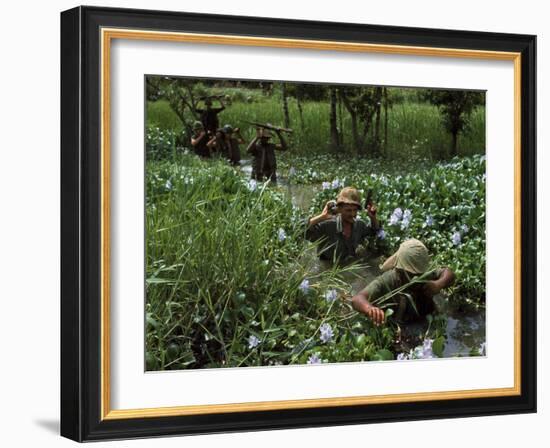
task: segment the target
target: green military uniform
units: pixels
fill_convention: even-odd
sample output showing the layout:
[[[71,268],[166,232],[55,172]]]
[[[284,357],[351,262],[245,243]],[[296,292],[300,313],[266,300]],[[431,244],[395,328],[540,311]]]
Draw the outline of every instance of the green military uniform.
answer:
[[[341,215],[336,215],[335,217],[308,227],[305,236],[310,241],[321,241],[319,248],[319,255],[321,259],[332,261],[333,260],[338,260],[342,261],[349,257],[355,257],[356,253],[357,247],[369,237],[375,234],[375,230],[371,226],[361,219],[356,219],[353,224],[350,237],[346,238],[343,233],[343,228]]]
[[[227,136],[224,142],[227,150],[227,157],[230,163],[234,165],[240,164],[241,157],[239,144],[239,140],[233,136],[234,130],[232,126],[226,124],[223,128],[223,133]]]
[[[241,156],[240,149],[238,140],[236,138],[230,137],[228,144],[227,142],[228,150],[228,158],[231,164],[236,165],[240,164]]]
[[[252,165],[252,178],[261,181],[265,178],[275,182],[277,181],[276,168],[277,168],[275,152],[277,146],[270,142],[263,142],[259,139],[253,147],[251,151],[254,158]]]
[[[407,321],[433,313],[435,309],[435,305],[432,297],[426,296],[423,289],[425,283],[417,283],[404,290],[403,293],[391,297],[387,303],[397,312],[397,319]],[[394,268],[383,273],[366,286],[361,292],[365,294],[371,304],[381,297],[397,289],[410,282],[416,276],[398,268]],[[436,280],[442,275],[443,269],[437,269],[424,276],[425,280]],[[405,296],[407,293],[413,300],[414,306],[411,304],[410,299]]]
[[[192,144],[194,151],[198,156],[207,158],[210,157],[210,150],[207,145],[208,139],[207,135],[205,134],[200,141],[196,142],[195,145]],[[196,140],[204,129],[201,122],[196,121],[193,126],[193,134],[192,138]]]

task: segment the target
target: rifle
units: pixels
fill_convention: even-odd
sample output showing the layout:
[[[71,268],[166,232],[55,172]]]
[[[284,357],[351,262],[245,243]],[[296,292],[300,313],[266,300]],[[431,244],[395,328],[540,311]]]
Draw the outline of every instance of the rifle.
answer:
[[[372,198],[373,194],[373,193],[372,189],[368,189],[367,194],[365,201],[365,208],[367,211],[372,204],[373,202]]]
[[[276,131],[280,131],[290,133],[294,132],[293,131],[292,129],[275,126],[268,123],[263,124],[263,123],[254,122],[243,120],[247,123],[255,126],[267,129]]]

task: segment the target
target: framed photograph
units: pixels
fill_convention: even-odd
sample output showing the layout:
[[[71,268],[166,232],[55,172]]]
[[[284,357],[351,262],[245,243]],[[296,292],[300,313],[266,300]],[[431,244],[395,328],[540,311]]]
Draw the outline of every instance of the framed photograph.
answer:
[[[61,435],[81,441],[536,412],[536,319],[535,36],[89,7],[79,7],[61,13],[61,183],[62,224]]]

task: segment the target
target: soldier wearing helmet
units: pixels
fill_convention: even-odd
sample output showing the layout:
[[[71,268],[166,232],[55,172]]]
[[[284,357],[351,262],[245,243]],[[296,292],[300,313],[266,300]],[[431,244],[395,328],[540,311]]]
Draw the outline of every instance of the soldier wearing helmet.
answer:
[[[216,132],[219,126],[219,121],[218,114],[224,110],[225,106],[220,97],[219,99],[220,107],[216,108],[212,107],[212,102],[211,98],[207,98],[204,100],[205,108],[203,109],[195,108],[196,113],[200,115],[200,119],[206,132],[211,136],[215,135]]]
[[[240,128],[234,128],[230,125],[226,124],[223,129],[225,136],[225,143],[227,147],[227,155],[229,162],[233,165],[239,165],[241,158],[240,149],[239,145],[246,143],[242,136],[240,132]]]
[[[306,238],[311,241],[320,241],[319,250],[319,257],[324,260],[336,262],[341,262],[357,256],[357,248],[369,237],[375,234],[381,227],[376,216],[376,206],[372,203],[368,205],[366,211],[371,223],[368,223],[356,217],[362,207],[359,193],[354,187],[345,187],[340,192],[336,200],[327,202],[321,214],[309,219],[307,225]]]
[[[204,158],[210,158],[210,148],[207,146],[208,138],[201,122],[196,120],[193,125],[193,135],[191,138],[191,144],[196,154]]]
[[[240,151],[239,144],[244,144],[245,142],[240,133],[239,127],[234,129],[231,125],[227,124],[222,128],[218,129],[213,137],[208,141],[207,145],[211,151],[228,160],[233,165],[239,165],[240,161]]]
[[[383,296],[388,295],[388,301],[384,303],[396,311],[396,319],[400,321],[411,321],[425,316],[435,310],[434,296],[454,282],[454,273],[447,267],[431,269],[431,262],[428,250],[423,243],[416,239],[409,239],[401,244],[399,248],[382,266],[383,273],[352,298],[352,305],[356,310],[365,314],[377,325],[384,323],[384,310],[372,304]],[[417,281],[401,291],[396,291],[410,283],[415,277]],[[395,296],[390,294],[396,290]]]
[[[261,181],[265,178],[277,183],[277,179],[276,168],[277,168],[275,150],[287,150],[288,148],[286,143],[282,136],[281,131],[275,128],[272,129],[276,132],[280,142],[278,145],[271,142],[272,135],[271,130],[263,127],[258,127],[256,137],[250,143],[247,148],[247,152],[253,155],[252,171],[252,179]]]

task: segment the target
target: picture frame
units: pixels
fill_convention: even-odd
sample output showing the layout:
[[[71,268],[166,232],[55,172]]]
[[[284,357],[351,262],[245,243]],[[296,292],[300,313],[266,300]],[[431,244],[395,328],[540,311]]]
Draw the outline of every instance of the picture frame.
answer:
[[[321,426],[536,412],[536,407],[536,87],[536,36],[354,24],[90,7],[78,7],[61,13],[61,435],[79,441]],[[513,294],[513,366],[513,386],[453,391],[427,392],[391,395],[379,394],[240,402],[117,409],[111,407],[112,382],[111,361],[116,354],[111,349],[111,285],[118,280],[111,273],[111,245],[115,244],[117,236],[111,234],[112,200],[111,139],[116,130],[111,128],[111,44],[118,39],[157,42],[161,41],[194,43],[202,46],[235,45],[245,52],[260,48],[283,48],[289,51],[308,50],[326,52],[328,58],[339,52],[354,54],[397,54],[412,57],[441,57],[453,59],[510,61],[513,65],[514,81],[510,88],[514,106],[514,176],[506,182],[514,191]]]

